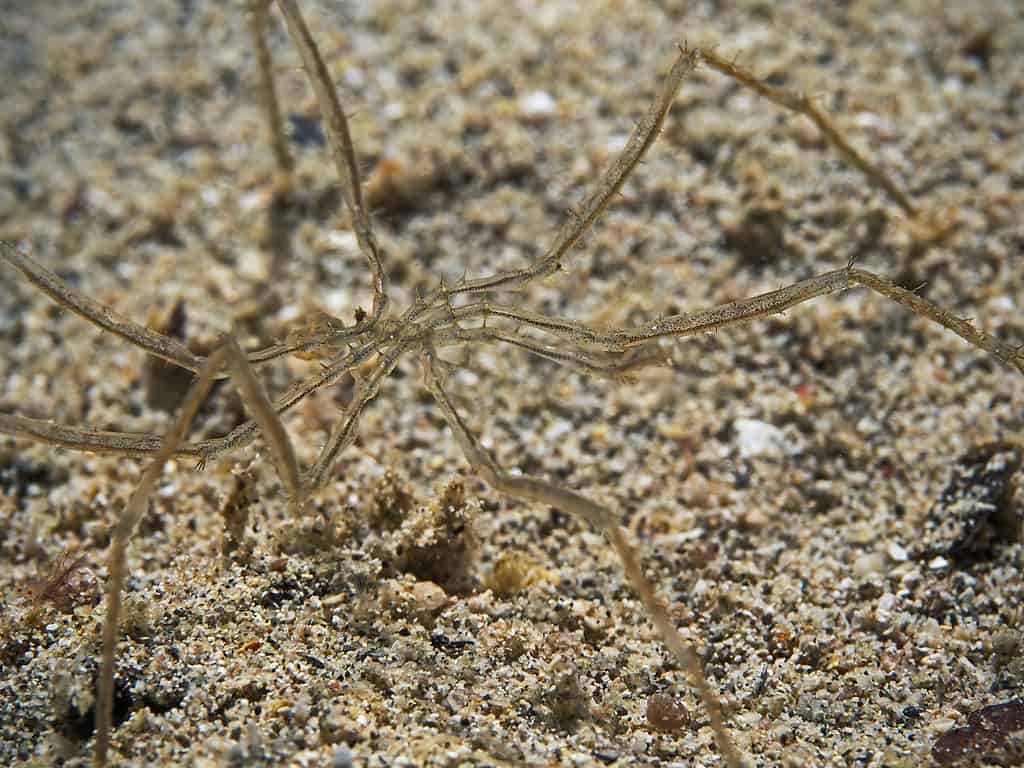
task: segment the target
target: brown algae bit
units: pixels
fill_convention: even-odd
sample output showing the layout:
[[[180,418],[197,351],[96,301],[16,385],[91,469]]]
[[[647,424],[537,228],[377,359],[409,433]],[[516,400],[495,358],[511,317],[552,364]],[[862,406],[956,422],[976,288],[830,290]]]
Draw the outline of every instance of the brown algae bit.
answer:
[[[48,573],[31,580],[22,589],[31,602],[31,616],[37,618],[45,606],[51,606],[62,612],[68,612],[84,587],[82,583],[82,569],[87,561],[86,555],[77,553],[76,547],[69,547],[54,559],[47,569]]]
[[[951,468],[949,482],[928,512],[914,554],[919,558],[940,556],[957,561],[978,560],[989,554],[997,543],[1011,543],[1020,539],[1020,523],[1014,499],[1018,494],[1018,475],[1024,459],[1024,445],[1010,442],[994,442],[973,447],[956,461]]]
[[[946,766],[969,764],[1019,765],[1016,749],[1011,742],[1013,734],[1024,730],[1024,698],[1018,698],[1003,703],[989,706],[969,713],[967,726],[950,730],[939,737],[933,746],[932,756],[939,765]]]

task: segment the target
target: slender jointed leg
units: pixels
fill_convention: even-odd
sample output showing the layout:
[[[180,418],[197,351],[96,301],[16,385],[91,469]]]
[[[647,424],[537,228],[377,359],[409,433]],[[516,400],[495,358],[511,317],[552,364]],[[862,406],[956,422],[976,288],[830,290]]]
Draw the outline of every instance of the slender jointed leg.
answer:
[[[96,741],[94,755],[94,765],[101,767],[106,765],[112,722],[116,648],[122,595],[125,579],[125,559],[127,545],[147,507],[150,496],[166,464],[185,435],[225,360],[226,355],[223,347],[206,359],[180,408],[122,512],[114,528],[108,556],[108,576],[106,588],[106,610],[103,626],[103,646],[97,706]]]
[[[638,556],[614,513],[608,508],[561,486],[535,477],[509,474],[503,471],[466,426],[443,386],[433,351],[428,349],[424,352],[422,360],[425,382],[464,453],[467,460],[483,481],[496,490],[515,498],[551,505],[581,517],[603,533],[615,549],[621,560],[628,578],[641,598],[663,640],[686,672],[706,708],[717,745],[730,768],[742,768],[744,761],[725,725],[720,701],[707,679],[703,667],[694,649],[683,640],[656,595],[654,588],[644,575]]]
[[[108,557],[108,579],[106,587],[106,611],[103,627],[103,646],[97,705],[97,724],[94,763],[98,766],[106,765],[112,722],[116,650],[122,595],[126,578],[125,565],[127,545],[147,508],[149,499],[166,463],[173,457],[186,435],[199,408],[222,369],[226,368],[243,401],[251,411],[273,455],[278,472],[294,504],[301,504],[302,498],[299,469],[292,444],[273,406],[234,339],[228,338],[205,360],[175,417],[170,425],[114,527]]]

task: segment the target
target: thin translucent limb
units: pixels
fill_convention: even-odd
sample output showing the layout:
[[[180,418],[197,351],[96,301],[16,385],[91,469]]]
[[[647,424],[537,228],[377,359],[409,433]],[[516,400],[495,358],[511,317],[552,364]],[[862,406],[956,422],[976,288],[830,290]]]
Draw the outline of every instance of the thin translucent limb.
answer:
[[[301,352],[310,352],[320,350],[326,345],[335,343],[339,336],[343,339],[353,339],[364,332],[355,333],[352,327],[341,333],[336,332],[297,336],[295,340],[280,344],[276,344],[247,353],[247,358],[250,363],[257,364],[269,361],[288,355]]]
[[[988,352],[1024,375],[1024,348],[1007,344],[931,301],[897,285],[891,281],[867,270],[851,267],[846,267],[803,280],[780,289],[694,313],[670,316],[633,328],[600,331],[578,324],[562,321],[549,323],[547,327],[554,332],[563,333],[574,342],[600,346],[613,350],[639,347],[661,338],[688,336],[750,322],[758,318],[780,313],[816,297],[845,290],[860,285],[895,301],[924,317],[952,331],[972,345]],[[515,312],[506,312],[504,316],[511,317]]]
[[[370,334],[374,329],[353,326],[345,327],[343,322],[326,314],[306,327],[290,331],[285,341],[259,350],[249,351],[247,357],[250,363],[260,363],[286,355],[305,352],[322,354],[325,349],[337,349],[358,342],[360,337]]]
[[[266,212],[268,248],[271,254],[271,278],[280,280],[284,275],[287,265],[295,258],[289,230],[288,213],[290,207],[294,164],[293,158],[288,149],[274,77],[271,51],[267,39],[267,33],[271,0],[250,0],[249,29],[255,51],[259,76],[259,90],[268,130],[269,140],[275,160],[276,170],[271,199]]]
[[[249,16],[250,34],[253,39],[260,79],[260,89],[270,135],[272,149],[280,175],[287,177],[294,168],[293,158],[288,150],[283,128],[283,123],[273,75],[272,59],[266,36],[269,6],[272,0],[252,0],[252,8]]]
[[[639,559],[616,515],[608,508],[563,487],[535,477],[510,475],[500,468],[471,432],[458,413],[443,387],[433,352],[428,350],[423,353],[423,367],[426,386],[430,390],[471,466],[489,486],[512,497],[546,504],[577,515],[591,524],[605,535],[621,558],[627,577],[641,598],[660,635],[689,677],[707,711],[717,746],[729,768],[742,768],[744,761],[725,726],[720,701],[707,679],[698,655],[681,637],[642,570]]]
[[[203,358],[192,354],[182,343],[175,339],[155,331],[130,319],[72,287],[53,272],[26,254],[13,243],[0,239],[0,259],[19,271],[28,280],[56,303],[101,329],[107,331],[157,357],[187,370],[198,372],[203,363]],[[300,341],[290,345],[277,345],[249,353],[248,358],[251,363],[261,363],[297,351],[322,346],[322,341]]]
[[[459,321],[496,316],[547,331],[580,345],[591,345],[612,353],[645,346],[661,338],[689,336],[742,324],[787,310],[813,298],[860,285],[904,305],[917,314],[939,324],[1024,374],[1024,348],[1007,344],[925,298],[869,271],[850,267],[819,275],[774,291],[689,314],[669,316],[634,328],[598,330],[570,320],[552,318],[489,302],[480,302],[451,310],[436,308],[437,316],[423,325],[397,324],[390,335],[393,341],[374,338],[328,363],[320,373],[294,385],[271,405],[274,412],[280,415],[317,390],[332,383],[363,362],[382,352],[388,359],[388,374],[405,351],[437,333],[437,343],[485,341],[512,344],[585,373],[618,376],[660,360],[656,352],[617,362],[598,360],[583,346],[577,351],[561,349],[493,329],[451,327]],[[154,436],[66,427],[47,421],[0,413],[0,431],[77,450],[135,456],[151,455],[160,443]],[[251,419],[224,436],[182,445],[175,455],[193,457],[205,463],[238,449],[252,441],[260,431],[257,422]],[[317,465],[315,487],[320,485],[332,459],[355,438],[345,417]],[[382,369],[373,374],[378,382],[386,375]]]
[[[294,503],[300,503],[302,494],[299,469],[292,444],[272,404],[236,342],[228,337],[206,360],[177,414],[164,436],[113,530],[108,563],[107,608],[103,628],[103,655],[99,684],[97,734],[95,761],[96,766],[105,766],[112,722],[114,670],[121,597],[125,580],[125,554],[127,545],[147,507],[150,495],[166,464],[176,453],[220,369],[225,366],[247,408],[254,413],[256,423],[271,451],[280,477]]]
[[[422,322],[440,328],[447,322],[496,317],[558,336],[578,345],[596,346],[609,353],[645,345],[660,338],[688,336],[715,330],[783,311],[812,298],[848,288],[851,281],[849,267],[819,275],[771,292],[692,313],[668,316],[636,327],[619,329],[598,329],[570,319],[543,315],[496,302],[474,302],[447,312],[442,308],[436,308],[433,315],[426,315]]]
[[[136,457],[150,456],[160,449],[161,440],[158,436],[95,430],[62,426],[49,421],[29,418],[13,414],[0,413],[0,432],[73,450]]]
[[[450,287],[443,286],[427,296],[407,313],[403,320],[418,320],[425,305],[429,310],[440,300],[447,300],[457,295],[478,293],[496,290],[512,290],[521,288],[532,281],[558,271],[570,250],[590,229],[621,189],[630,175],[657,138],[683,80],[697,66],[699,59],[698,52],[683,47],[663,82],[655,100],[633,130],[624,148],[594,187],[567,216],[547,251],[528,268],[461,281]]]
[[[889,298],[907,307],[917,314],[933,321],[952,331],[971,344],[988,352],[995,357],[1024,375],[1024,346],[1013,346],[977,328],[969,321],[954,315],[947,310],[907,289],[901,287],[889,280],[871,272],[857,268],[849,268],[849,276],[851,281]]]
[[[97,720],[94,764],[101,768],[106,765],[112,724],[114,689],[114,670],[122,594],[125,580],[125,557],[127,544],[147,507],[149,498],[168,461],[183,438],[224,362],[226,355],[223,347],[209,356],[202,366],[177,415],[170,425],[150,463],[144,471],[138,485],[125,506],[113,531],[108,558],[108,578],[106,592],[106,610],[103,626],[103,647],[97,706]]]
[[[363,411],[371,398],[366,398],[358,385],[352,400],[345,409],[340,420],[333,427],[327,442],[319,454],[317,462],[305,475],[304,487],[310,492],[325,485],[331,468],[337,457],[353,443],[358,433],[358,424]]]
[[[309,396],[323,387],[332,385],[352,369],[379,352],[380,345],[374,340],[365,343],[344,355],[326,363],[318,374],[296,383],[274,401],[272,405],[274,412],[279,415],[284,413]],[[183,446],[182,453],[199,458],[202,464],[217,459],[247,445],[256,437],[259,431],[259,426],[255,420],[250,420],[233,429],[225,436],[203,440]]]
[[[47,420],[34,419],[13,414],[0,413],[0,432],[79,451],[136,457],[150,456],[159,449],[161,442],[159,436],[63,426]],[[331,385],[351,369],[376,354],[378,345],[370,341],[329,363],[316,375],[296,383],[271,405],[275,413],[282,414],[322,387]],[[255,419],[250,419],[223,436],[179,445],[174,457],[198,459],[203,464],[244,447],[259,435],[260,425]],[[215,372],[216,379],[230,374]]]
[[[320,375],[295,385],[272,405],[278,415],[318,389],[335,382],[341,376],[375,355],[380,355],[380,360],[371,373],[357,385],[356,394],[305,480],[308,490],[322,485],[333,461],[354,440],[356,423],[363,409],[378,393],[380,384],[395,368],[402,355],[421,344],[432,342],[442,345],[483,342],[511,344],[586,374],[626,380],[634,370],[665,363],[665,356],[657,350],[644,350],[625,355],[620,350],[600,351],[604,355],[611,355],[614,359],[602,359],[591,351],[562,349],[496,329],[459,327],[456,321],[498,314],[490,311],[491,303],[482,302],[455,309],[438,307],[436,317],[422,323],[396,321],[388,328],[381,328],[381,334],[325,365]],[[254,435],[255,425],[248,421],[224,437],[207,440],[186,447],[209,460],[229,452]],[[549,319],[532,313],[516,314],[509,308],[507,317],[523,322],[526,314],[542,328]],[[555,321],[560,327],[571,321]]]
[[[777,290],[692,313],[668,316],[633,328],[599,331],[580,326],[569,335],[575,342],[621,349],[640,346],[661,338],[690,336],[752,321],[757,318],[780,313],[798,304],[816,297],[845,289],[850,286],[849,269],[841,269],[813,277]]]
[[[227,364],[233,381],[245,404],[250,411],[274,458],[275,465],[290,499],[295,502],[301,501],[302,492],[299,468],[292,443],[277,412],[242,351],[232,338],[224,342]]]
[[[292,40],[302,59],[307,75],[314,90],[324,122],[327,136],[341,181],[343,194],[352,217],[353,227],[360,249],[369,265],[374,281],[372,310],[366,318],[357,322],[353,328],[339,334],[340,339],[366,332],[375,326],[384,316],[388,303],[387,278],[368,212],[363,199],[357,162],[347,120],[339,102],[336,90],[295,0],[277,0],[277,4],[284,18]]]
[[[316,462],[306,475],[306,488],[310,491],[323,486],[337,457],[352,444],[357,434],[358,423],[364,409],[377,395],[381,384],[395,368],[401,356],[421,339],[413,334],[409,339],[395,345],[382,355],[371,372],[364,377],[356,379],[356,385],[352,400],[346,408],[341,419],[334,427]]]
[[[594,333],[594,329],[582,323],[566,318],[545,315],[510,305],[491,301],[480,301],[453,308],[442,305],[434,308],[417,321],[420,326],[438,328],[450,323],[478,319],[482,319],[485,323],[492,318],[511,321],[518,326],[526,326],[554,335],[574,341],[582,339],[588,334]],[[609,350],[614,348],[611,343],[601,345]]]
[[[606,378],[621,382],[632,381],[632,373],[646,367],[665,365],[667,361],[666,356],[656,349],[642,350],[640,354],[622,351],[602,352],[600,357],[590,352],[578,349],[569,349],[542,343],[527,337],[487,327],[459,329],[438,334],[434,341],[437,348],[457,343],[498,343],[514,346],[584,375]]]
[[[699,58],[697,52],[683,47],[663,82],[655,100],[632,132],[624,148],[595,186],[566,217],[552,244],[544,255],[525,271],[525,276],[516,282],[524,283],[557,271],[568,252],[593,225],[615,197],[660,134],[664,122],[684,78],[696,68]],[[451,294],[478,292],[501,286],[503,278],[499,276],[467,281],[452,289]]]
[[[773,86],[762,81],[751,72],[720,56],[711,49],[703,48],[699,50],[699,57],[711,67],[780,106],[810,119],[830,144],[848,161],[856,167],[873,183],[882,188],[912,219],[918,215],[917,208],[907,195],[877,164],[873,163],[848,142],[826,113],[806,94]]]
[[[180,342],[137,323],[71,287],[54,273],[21,251],[15,244],[0,240],[0,259],[21,272],[24,277],[59,305],[97,326],[162,359],[196,373],[204,366],[202,358],[195,356]]]

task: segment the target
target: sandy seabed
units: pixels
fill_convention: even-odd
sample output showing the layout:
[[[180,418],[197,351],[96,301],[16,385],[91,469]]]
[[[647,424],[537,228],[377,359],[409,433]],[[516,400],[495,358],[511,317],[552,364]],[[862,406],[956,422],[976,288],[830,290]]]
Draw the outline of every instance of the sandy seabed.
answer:
[[[851,257],[1013,343],[1024,344],[1024,26],[1013,3],[479,2],[302,3],[349,115],[398,309],[441,281],[524,266],[544,251],[566,210],[623,145],[682,41],[714,45],[774,83],[815,93],[856,145],[880,161],[923,208],[959,222],[949,239],[925,248],[896,205],[828,149],[807,120],[786,114],[710,70],[686,80],[657,146],[561,274],[512,297],[525,308],[615,327],[740,299],[846,264]],[[1013,700],[1024,684],[1021,545],[1002,529],[993,546],[969,558],[936,557],[930,536],[963,457],[1024,434],[1024,378],[894,303],[856,289],[723,333],[663,344],[673,363],[623,384],[587,378],[519,352],[482,346],[459,358],[449,385],[468,421],[503,466],[552,478],[614,506],[645,553],[645,568],[724,699],[731,733],[755,765],[927,765],[936,739],[980,708]],[[706,716],[600,536],[557,510],[506,501],[477,482],[423,387],[414,359],[394,372],[306,518],[293,519],[261,442],[197,472],[186,461],[170,464],[130,550],[131,577],[118,666],[116,761],[126,765],[718,765]],[[270,343],[323,310],[351,322],[356,307],[369,308],[370,282],[341,204],[310,91],[276,16],[271,42],[297,170],[286,218],[294,255],[275,261],[266,222],[275,182],[244,4],[201,2],[14,3],[0,18],[0,231],[83,291],[141,322],[162,325],[180,303],[185,341],[201,353],[229,330],[249,349]],[[71,453],[0,436],[0,763],[81,766],[91,756],[93,692],[109,529],[140,475],[139,461]],[[182,384],[135,350],[61,311],[6,269],[0,283],[0,409],[80,426],[159,433]],[[343,383],[302,402],[285,420],[307,467],[352,391]],[[32,602],[32,583],[66,551],[84,559],[67,603]],[[245,418],[239,398],[222,386],[204,409],[196,433],[220,435]],[[274,393],[317,363],[292,357],[260,368]],[[1009,471],[997,503],[1011,519],[1023,508]],[[648,718],[648,704],[674,700],[668,716]]]

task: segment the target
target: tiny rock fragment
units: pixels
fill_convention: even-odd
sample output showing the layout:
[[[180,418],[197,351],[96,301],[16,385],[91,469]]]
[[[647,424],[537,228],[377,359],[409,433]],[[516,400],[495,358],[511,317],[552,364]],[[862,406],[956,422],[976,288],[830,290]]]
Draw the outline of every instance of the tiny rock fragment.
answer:
[[[648,699],[646,709],[646,717],[649,724],[654,728],[661,731],[671,732],[680,730],[690,722],[690,715],[685,706],[673,696],[662,692],[658,692],[651,695]]]
[[[518,101],[518,106],[520,114],[527,119],[538,120],[552,116],[556,111],[557,105],[553,97],[545,91],[537,90],[521,96]]]
[[[995,632],[992,637],[992,649],[997,661],[997,665],[1002,666],[1018,657],[1020,653],[1023,637],[1020,630],[1008,628],[1003,628]]]
[[[906,548],[897,542],[894,541],[889,543],[887,551],[890,558],[895,562],[904,562],[908,560],[908,554]]]
[[[430,637],[430,643],[436,649],[444,652],[453,657],[459,656],[465,649],[474,645],[476,641],[466,638],[451,638],[441,632],[433,632]]]
[[[412,582],[407,579],[390,579],[381,587],[381,595],[382,603],[388,606],[390,610],[400,615],[413,617],[418,622],[429,629],[433,627],[438,614],[455,602],[445,591],[431,581]]]
[[[324,745],[336,745],[332,757],[334,761],[334,755],[339,755],[339,760],[346,757],[350,762],[353,756],[349,745],[359,742],[363,738],[355,729],[345,706],[338,704],[334,704],[322,714],[319,720],[319,735],[320,743]]]
[[[331,760],[331,768],[352,768],[354,761],[352,753],[348,745],[343,744],[333,749]]]
[[[263,701],[267,693],[267,684],[265,680],[252,675],[240,675],[226,682],[224,689],[224,693],[229,702],[244,700],[255,702]]]
[[[913,551],[916,558],[943,557],[952,561],[976,558],[985,555],[997,542],[1009,542],[1019,539],[1019,519],[1014,507],[1014,477],[1020,468],[1024,452],[1021,446],[1011,443],[997,442],[976,447],[959,459],[953,466],[949,482],[927,514],[920,542]]]
[[[880,573],[885,570],[886,564],[885,559],[879,552],[870,552],[859,556],[853,563],[853,574],[862,579],[866,578],[873,573]]]
[[[496,594],[502,597],[508,597],[526,590],[532,585],[543,578],[545,571],[522,552],[510,551],[502,554],[494,565],[485,582],[486,586]]]
[[[414,603],[414,609],[417,614],[433,614],[442,610],[452,603],[451,599],[439,585],[430,581],[418,581],[411,587],[411,596]]]
[[[124,632],[134,640],[139,641],[152,636],[155,630],[155,624],[151,605],[148,601],[138,595],[129,593],[122,599],[122,613],[121,624]]]

